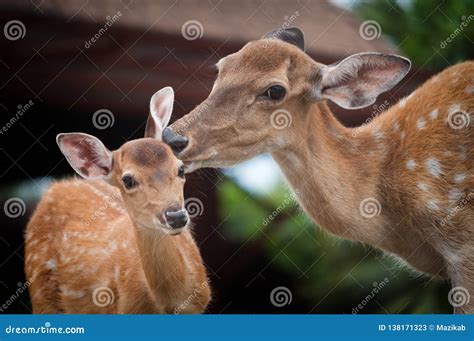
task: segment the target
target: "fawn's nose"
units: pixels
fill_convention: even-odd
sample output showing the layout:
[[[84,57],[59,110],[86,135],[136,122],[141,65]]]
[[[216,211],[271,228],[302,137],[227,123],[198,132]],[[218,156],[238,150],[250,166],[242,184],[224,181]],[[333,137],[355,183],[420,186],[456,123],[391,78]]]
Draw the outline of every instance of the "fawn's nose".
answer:
[[[165,212],[165,216],[167,223],[170,227],[174,229],[178,229],[186,226],[188,222],[188,215],[186,210],[182,209],[178,210],[168,210]]]
[[[185,149],[188,144],[188,139],[185,137],[181,135],[174,133],[169,127],[165,128],[162,134],[162,140],[171,147],[171,148],[176,156],[177,155]]]

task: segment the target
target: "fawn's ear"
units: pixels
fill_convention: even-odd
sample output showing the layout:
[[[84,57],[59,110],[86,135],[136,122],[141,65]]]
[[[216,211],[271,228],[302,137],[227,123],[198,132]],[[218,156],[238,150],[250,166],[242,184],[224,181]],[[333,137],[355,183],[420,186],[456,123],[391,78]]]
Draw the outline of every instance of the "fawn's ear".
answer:
[[[148,118],[146,127],[145,132],[145,137],[149,137],[156,138],[161,140],[162,131],[168,124],[172,113],[174,100],[174,92],[172,87],[165,87],[154,94],[151,99],[150,104],[150,114]]]
[[[289,27],[291,28],[280,29],[282,28],[269,32],[262,37],[262,39],[278,39],[288,43],[296,46],[302,50],[304,50],[304,37],[303,33],[299,28],[295,27]]]
[[[326,66],[319,70],[318,76],[313,87],[312,96],[315,100],[329,99],[340,106],[347,109],[356,109],[365,107],[374,103],[378,95],[390,89],[403,79],[410,69],[411,65],[410,61],[403,57],[389,54],[373,53],[360,53],[348,57],[337,64]]]
[[[93,136],[82,133],[66,133],[62,134],[58,134],[56,139],[60,149],[73,169],[81,176],[85,178],[97,178],[109,175],[112,169],[113,161],[112,154],[103,144],[100,140]]]

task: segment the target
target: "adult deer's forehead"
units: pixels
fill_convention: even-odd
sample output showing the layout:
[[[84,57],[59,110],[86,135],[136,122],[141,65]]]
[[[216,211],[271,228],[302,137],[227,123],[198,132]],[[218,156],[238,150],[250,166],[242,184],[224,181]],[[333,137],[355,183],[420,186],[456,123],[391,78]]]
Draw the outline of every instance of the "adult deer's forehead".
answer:
[[[299,50],[296,47],[274,39],[266,39],[251,42],[245,45],[240,51],[222,58],[218,63],[219,70],[223,72],[236,72],[243,71],[259,73],[266,73],[277,70],[287,63],[289,59],[296,54],[297,55]]]

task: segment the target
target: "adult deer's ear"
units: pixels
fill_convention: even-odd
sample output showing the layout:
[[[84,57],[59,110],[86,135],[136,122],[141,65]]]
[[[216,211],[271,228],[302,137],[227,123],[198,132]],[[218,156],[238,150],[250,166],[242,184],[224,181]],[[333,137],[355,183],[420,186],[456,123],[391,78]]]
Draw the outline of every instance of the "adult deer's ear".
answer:
[[[112,170],[113,159],[112,154],[103,144],[100,140],[93,136],[82,133],[64,133],[57,135],[56,139],[60,149],[73,169],[81,176],[85,178],[98,178],[108,176]]]
[[[288,43],[296,46],[302,50],[304,50],[304,37],[303,32],[299,29],[295,27],[292,27],[284,29],[279,29],[270,32],[264,35],[261,39],[278,39]]]
[[[145,137],[150,137],[154,138],[161,139],[162,131],[168,124],[172,113],[174,100],[174,93],[173,88],[169,87],[165,87],[157,92],[153,95],[150,101],[150,114],[148,118],[146,127],[145,132]]]
[[[365,107],[374,103],[378,95],[390,89],[403,79],[410,69],[411,65],[410,61],[406,58],[397,55],[376,53],[360,53],[348,57],[337,64],[333,65],[325,66],[318,70],[317,75],[312,86],[312,98],[316,100],[329,99],[340,106],[347,109],[356,109]]]

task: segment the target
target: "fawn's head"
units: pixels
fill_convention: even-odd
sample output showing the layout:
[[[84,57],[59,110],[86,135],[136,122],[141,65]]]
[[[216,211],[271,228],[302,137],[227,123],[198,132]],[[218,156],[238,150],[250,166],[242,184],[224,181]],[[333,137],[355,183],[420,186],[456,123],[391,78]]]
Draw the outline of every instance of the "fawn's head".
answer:
[[[137,225],[154,229],[159,228],[167,233],[176,234],[182,231],[188,224],[188,214],[184,207],[183,189],[185,181],[183,164],[174,156],[170,147],[161,141],[162,130],[168,125],[173,106],[174,95],[172,88],[163,88],[152,97],[150,105],[150,118],[146,128],[145,137],[127,142],[115,151],[109,151],[100,140],[93,136],[81,133],[58,134],[57,139],[59,147],[74,170],[81,176],[87,179],[103,179],[120,190],[126,208],[131,218]]]
[[[410,63],[407,59],[394,55],[375,53],[364,53],[353,55],[334,65],[325,65],[314,61],[304,51],[304,40],[302,32],[296,27],[269,33],[259,40],[248,43],[239,51],[223,58],[217,63],[218,75],[211,92],[207,99],[186,116],[177,121],[163,132],[163,139],[186,164],[186,172],[202,167],[216,167],[229,166],[250,158],[264,152],[270,152],[286,147],[291,135],[296,134],[290,122],[302,124],[308,112],[310,105],[328,99],[345,108],[353,109],[365,107],[375,102],[377,96],[397,84],[409,71]],[[285,125],[289,129],[277,129]]]

